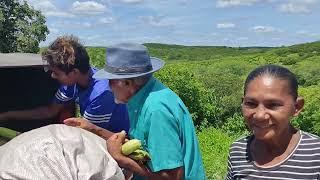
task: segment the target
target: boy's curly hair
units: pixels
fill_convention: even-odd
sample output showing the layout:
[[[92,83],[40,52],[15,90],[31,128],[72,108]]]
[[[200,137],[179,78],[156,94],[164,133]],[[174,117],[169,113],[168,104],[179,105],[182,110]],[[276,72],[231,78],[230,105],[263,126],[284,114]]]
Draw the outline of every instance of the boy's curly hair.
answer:
[[[72,36],[62,36],[57,38],[53,43],[49,45],[48,49],[43,52],[42,54],[42,58],[43,60],[48,62],[49,66],[58,68],[67,74],[73,70],[75,68],[80,69],[78,70],[82,73],[87,73],[90,67],[88,54],[84,46],[80,43],[78,38],[74,36],[70,35]]]

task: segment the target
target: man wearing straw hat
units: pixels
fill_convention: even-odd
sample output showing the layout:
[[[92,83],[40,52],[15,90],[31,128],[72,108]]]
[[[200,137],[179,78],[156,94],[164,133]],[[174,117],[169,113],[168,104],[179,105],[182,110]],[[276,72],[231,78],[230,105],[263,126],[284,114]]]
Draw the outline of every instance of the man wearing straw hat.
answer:
[[[147,168],[138,164],[129,158],[121,154],[121,146],[125,140],[125,135],[122,133],[117,133],[111,136],[107,142],[108,151],[118,163],[122,167],[131,171],[135,174],[135,178],[139,179],[144,176],[150,179],[197,179],[195,180],[205,179],[205,175],[198,143],[192,119],[186,107],[180,98],[172,91],[151,75],[164,66],[164,62],[157,58],[150,57],[146,48],[142,45],[136,44],[125,43],[112,46],[107,49],[107,55],[105,68],[94,74],[94,78],[101,79],[109,79],[109,83],[117,103],[127,103],[130,122],[130,129],[128,133],[130,139],[137,139],[141,140],[144,149],[148,151],[151,157]]]

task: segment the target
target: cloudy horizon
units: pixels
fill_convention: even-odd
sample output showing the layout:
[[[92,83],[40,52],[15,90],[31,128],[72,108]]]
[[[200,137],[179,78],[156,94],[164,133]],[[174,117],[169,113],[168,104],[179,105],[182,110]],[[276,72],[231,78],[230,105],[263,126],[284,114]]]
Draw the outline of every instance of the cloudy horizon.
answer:
[[[58,0],[27,0],[27,2],[46,16],[47,21],[46,23],[50,31],[46,41],[41,43],[41,46],[46,46],[58,36],[72,34],[79,37],[82,42],[88,46],[107,46],[111,44],[122,42],[153,43],[158,43],[188,45],[219,46],[245,47],[252,46],[285,46],[320,40],[320,25],[317,20],[320,15],[320,0],[203,0],[199,1],[193,0],[100,0],[72,0],[68,1]]]

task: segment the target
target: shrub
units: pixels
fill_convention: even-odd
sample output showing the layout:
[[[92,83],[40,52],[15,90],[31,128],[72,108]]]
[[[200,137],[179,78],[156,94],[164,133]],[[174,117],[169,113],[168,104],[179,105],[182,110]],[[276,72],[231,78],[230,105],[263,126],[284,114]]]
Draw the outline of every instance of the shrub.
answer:
[[[250,134],[249,133],[249,131],[247,127],[244,119],[242,115],[238,113],[236,113],[231,117],[227,118],[227,119],[221,129],[230,136],[234,136],[238,137],[242,136]]]
[[[106,49],[105,48],[101,48],[87,47],[86,49],[90,58],[90,61],[92,65],[98,68],[103,68],[105,63],[106,51]]]
[[[166,66],[163,70],[159,71],[156,75],[161,81],[179,95],[188,108],[191,114],[193,119],[196,126],[198,126],[203,122],[207,122],[211,124],[219,123],[218,121],[221,113],[221,109],[219,109],[218,103],[213,91],[206,88],[201,81],[196,79],[194,74],[188,67],[183,64],[171,64]]]
[[[319,85],[320,83],[320,64],[319,62],[320,58],[318,57],[312,57],[314,58],[309,58],[305,61],[302,61],[296,64],[296,66],[292,66],[292,68],[291,68],[296,75],[298,79],[299,84],[305,87],[308,86],[315,85]]]
[[[229,136],[220,130],[212,127],[204,129],[200,132],[198,132],[198,135],[200,147],[202,153],[202,157],[205,169],[207,176],[208,179],[217,180],[223,179],[226,173],[227,167],[227,159],[229,151],[229,148],[231,144],[237,137],[233,136]]]
[[[305,104],[304,109],[298,117],[294,119],[292,123],[297,127],[300,129],[320,136],[320,121],[319,123],[320,115],[320,105],[319,100],[320,102],[320,96],[319,91],[320,93],[320,87],[318,86],[309,86],[311,87],[304,88],[300,88],[300,92],[301,96],[303,96],[305,100]]]

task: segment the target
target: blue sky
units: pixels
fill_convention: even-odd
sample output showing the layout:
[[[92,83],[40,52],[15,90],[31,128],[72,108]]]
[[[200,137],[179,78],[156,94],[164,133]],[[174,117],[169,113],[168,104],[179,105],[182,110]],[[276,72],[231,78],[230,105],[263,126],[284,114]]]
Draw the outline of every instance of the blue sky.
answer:
[[[85,0],[26,0],[36,9],[41,10],[47,19],[47,25],[50,31],[46,41],[40,44],[44,46],[51,42],[58,36],[72,34],[78,36],[85,45],[98,46],[107,46],[111,44],[122,42],[134,42],[141,43],[154,42],[170,44],[195,45],[242,46],[276,46],[289,45],[320,40],[320,0],[93,0],[89,1]]]

